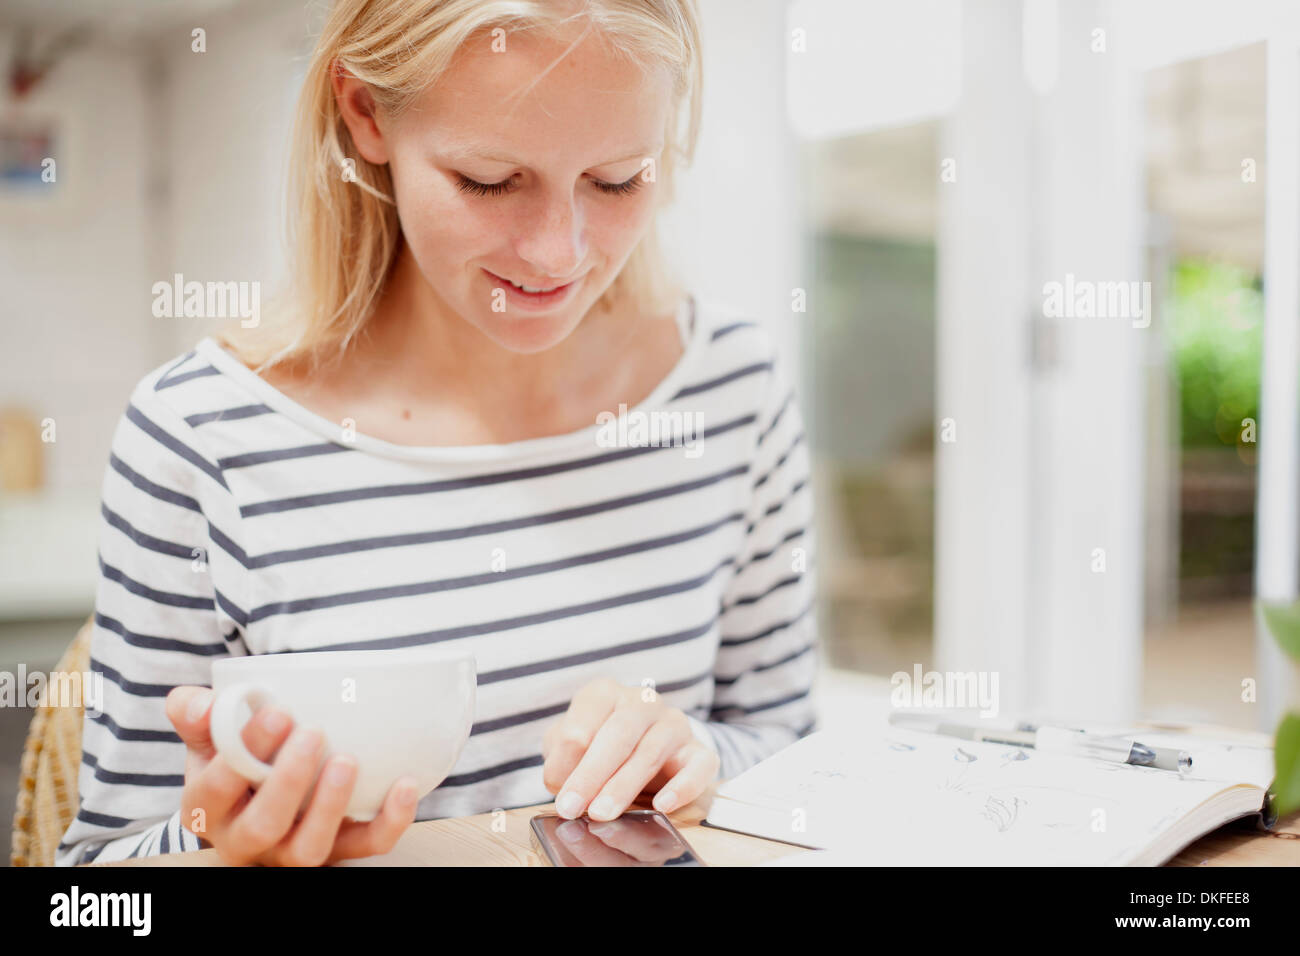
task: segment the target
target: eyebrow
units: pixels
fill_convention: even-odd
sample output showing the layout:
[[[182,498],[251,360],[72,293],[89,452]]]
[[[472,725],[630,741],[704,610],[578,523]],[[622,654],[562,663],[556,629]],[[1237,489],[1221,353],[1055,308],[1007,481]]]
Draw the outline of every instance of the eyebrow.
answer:
[[[445,159],[453,161],[468,159],[476,159],[512,165],[527,165],[514,158],[493,152],[491,147],[470,143],[460,143],[436,150]],[[604,166],[655,156],[662,148],[645,147],[627,156],[592,165],[595,167]]]

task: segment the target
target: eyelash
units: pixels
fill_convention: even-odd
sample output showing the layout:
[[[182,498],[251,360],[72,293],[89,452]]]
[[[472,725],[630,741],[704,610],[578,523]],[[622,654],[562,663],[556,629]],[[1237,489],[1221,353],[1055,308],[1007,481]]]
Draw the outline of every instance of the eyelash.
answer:
[[[496,196],[511,191],[511,180],[507,180],[493,184],[485,184],[470,179],[461,174],[457,174],[459,181],[458,187],[461,191],[483,196]],[[641,184],[641,177],[639,173],[631,179],[621,184],[609,184],[594,180],[591,183],[602,192],[613,195],[629,195],[638,190]]]

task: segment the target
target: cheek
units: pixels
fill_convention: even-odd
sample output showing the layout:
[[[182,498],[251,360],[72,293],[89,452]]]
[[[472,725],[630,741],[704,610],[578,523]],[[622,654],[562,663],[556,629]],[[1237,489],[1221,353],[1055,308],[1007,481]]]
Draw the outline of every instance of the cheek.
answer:
[[[398,179],[395,188],[399,222],[404,237],[418,263],[428,272],[431,266],[471,256],[484,247],[485,238],[494,234],[495,228],[490,218],[466,202],[460,192],[448,186],[444,179],[433,172]]]
[[[627,252],[647,233],[653,221],[654,207],[651,196],[636,196],[620,199],[596,200],[597,211],[589,221],[592,226],[592,241],[612,254]]]

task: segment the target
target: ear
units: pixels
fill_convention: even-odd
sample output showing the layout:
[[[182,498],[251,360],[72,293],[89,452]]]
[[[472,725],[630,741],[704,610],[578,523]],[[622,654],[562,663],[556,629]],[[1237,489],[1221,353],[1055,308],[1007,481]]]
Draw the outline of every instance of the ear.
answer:
[[[381,166],[389,161],[389,154],[384,135],[377,122],[377,106],[367,85],[336,61],[331,76],[333,90],[338,107],[357,150],[367,162]]]

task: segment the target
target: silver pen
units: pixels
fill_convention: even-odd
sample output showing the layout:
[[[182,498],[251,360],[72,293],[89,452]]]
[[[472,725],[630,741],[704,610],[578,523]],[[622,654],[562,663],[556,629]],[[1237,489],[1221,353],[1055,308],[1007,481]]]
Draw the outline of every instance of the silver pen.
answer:
[[[1067,728],[1041,726],[1035,732],[1037,748],[1045,751],[1064,753],[1112,762],[1182,772],[1190,770],[1193,760],[1187,752],[1171,748],[1150,746],[1123,735],[1098,735]]]
[[[1121,735],[1098,735],[1071,728],[1019,724],[1015,730],[988,730],[916,714],[890,714],[891,725],[970,740],[1033,748],[1040,750],[1182,773],[1191,769],[1192,759],[1188,753],[1173,748],[1153,747]]]

